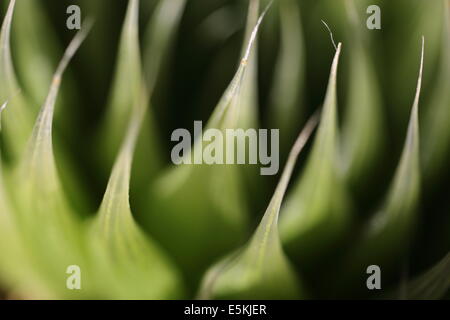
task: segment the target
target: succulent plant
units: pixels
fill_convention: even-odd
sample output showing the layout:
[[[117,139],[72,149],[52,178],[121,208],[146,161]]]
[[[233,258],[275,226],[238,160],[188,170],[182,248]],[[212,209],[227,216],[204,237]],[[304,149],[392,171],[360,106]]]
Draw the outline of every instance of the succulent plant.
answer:
[[[303,0],[194,1],[176,0],[79,1],[84,22],[79,31],[65,28],[67,1],[8,0],[5,5],[0,40],[0,298],[43,299],[275,299],[346,298],[437,299],[449,298],[450,201],[449,197],[450,124],[450,1],[388,0],[363,1]],[[170,161],[171,132],[178,127],[191,127],[194,120],[204,120],[207,128],[223,133],[230,129],[279,128],[281,169],[277,176],[265,176],[252,164],[175,164]],[[370,31],[366,26],[367,6],[377,4],[382,10],[382,29]],[[382,289],[372,291],[367,287],[370,265],[381,269]],[[184,157],[190,157],[205,146],[198,138]],[[78,272],[77,285],[71,284],[73,271]],[[60,43],[72,38],[64,51]]]

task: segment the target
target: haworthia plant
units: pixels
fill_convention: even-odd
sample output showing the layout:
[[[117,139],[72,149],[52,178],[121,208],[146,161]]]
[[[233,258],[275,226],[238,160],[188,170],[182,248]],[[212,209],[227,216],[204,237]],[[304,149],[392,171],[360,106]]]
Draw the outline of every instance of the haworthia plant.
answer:
[[[84,23],[79,31],[66,28],[67,5],[64,1],[10,0],[1,2],[0,65],[0,299],[283,299],[338,298],[444,299],[450,298],[448,253],[450,249],[449,189],[450,111],[450,27],[449,0],[345,0],[251,0],[247,1],[221,0],[200,1],[172,0],[77,1]],[[279,129],[280,146],[272,141],[276,155],[286,164],[280,178],[260,175],[258,165],[176,164],[180,160],[193,159],[214,144],[205,137],[195,137],[181,159],[172,158],[176,146],[169,132],[193,120],[207,120],[203,127],[222,134],[228,129]],[[381,290],[370,290],[371,269],[381,269]],[[367,19],[375,19],[368,7],[381,9],[380,29],[371,29]],[[331,32],[335,53],[329,70],[330,44],[327,31]],[[419,71],[417,76],[420,36],[424,35]],[[305,114],[321,109],[305,126]],[[91,33],[88,21],[92,15],[95,22]],[[214,101],[218,104],[207,119]],[[246,160],[253,149],[247,147]]]

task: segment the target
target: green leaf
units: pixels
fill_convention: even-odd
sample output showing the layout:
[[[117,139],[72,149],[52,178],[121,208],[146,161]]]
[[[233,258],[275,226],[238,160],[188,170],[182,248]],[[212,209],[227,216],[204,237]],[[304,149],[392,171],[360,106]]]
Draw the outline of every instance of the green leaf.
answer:
[[[164,0],[159,2],[150,21],[149,28],[145,36],[145,62],[143,67],[141,61],[139,43],[139,0],[130,0],[121,36],[116,69],[107,110],[97,144],[102,148],[98,169],[106,176],[105,169],[109,169],[117,153],[133,108],[139,98],[139,89],[145,76],[150,96],[153,91],[158,74],[169,47],[170,40],[174,33],[186,1],[175,2]],[[139,190],[147,186],[148,182],[162,165],[162,160],[154,116],[151,108],[145,115],[145,119],[139,139],[132,175],[133,189]],[[152,162],[147,160],[152,157]]]
[[[257,54],[258,51],[256,39],[252,51],[248,59],[248,64],[246,73],[242,81],[242,93],[240,99],[238,127],[245,129],[258,127],[258,85],[257,87],[258,79],[257,67],[258,63]],[[250,0],[249,3],[245,33],[244,38],[244,44],[242,48],[242,56],[245,55],[246,45],[250,40],[252,36],[254,26],[257,24],[259,14],[260,0]]]
[[[35,113],[29,108],[18,84],[12,63],[10,45],[10,38],[11,26],[15,4],[16,0],[11,0],[4,20],[2,26],[0,36],[0,101],[9,101],[9,108],[3,113],[3,134],[7,152],[7,156],[15,159],[20,156],[23,152],[32,128],[32,119]]]
[[[11,204],[10,198],[6,191],[6,185],[4,180],[2,163],[0,157],[0,251],[2,254],[2,259],[0,259],[0,282],[4,286],[11,290],[17,289],[20,279],[26,277],[30,277],[30,272],[27,267],[27,261],[22,242],[19,236],[17,226],[17,222],[15,221]],[[29,283],[29,287],[27,289],[30,295],[33,295],[40,291],[36,289],[36,282],[34,281]],[[0,108],[0,117],[2,112],[6,107],[8,103],[4,103]],[[35,276],[33,270],[31,273]]]
[[[170,45],[181,19],[182,14],[186,4],[185,0],[172,1],[170,0],[161,0],[157,5],[150,19],[145,35],[143,72],[147,87],[151,98],[156,85],[157,79],[160,74],[164,61],[169,54]],[[148,108],[138,141],[132,175],[132,190],[135,190],[136,197],[142,196],[145,197],[145,193],[141,193],[140,190],[148,188],[149,182],[156,174],[158,169],[162,167],[161,147],[154,112],[154,108]],[[142,203],[142,199],[138,199],[137,202]],[[152,161],[147,161],[150,157]]]
[[[165,246],[183,269],[190,283],[191,287],[195,287],[197,281],[206,267],[215,259],[237,245],[241,240],[246,230],[247,218],[247,209],[244,203],[242,182],[238,165],[194,165],[182,164],[177,167],[173,167],[152,184],[148,201],[148,214],[142,218],[144,223],[152,235]],[[219,102],[205,127],[223,130],[230,128],[236,128],[240,117],[239,110],[243,79],[250,61],[251,53],[258,29],[266,11],[264,11],[253,30],[248,45],[236,74]],[[202,148],[202,140],[194,143],[192,150],[198,150]],[[192,157],[191,152],[183,156]],[[205,239],[208,239],[208,245],[205,245]]]
[[[415,219],[415,212],[419,200],[420,188],[419,144],[419,136],[418,109],[421,87],[423,64],[423,43],[422,45],[422,54],[419,77],[414,102],[411,113],[407,135],[401,159],[393,180],[383,209],[377,213],[371,222],[366,237],[372,241],[376,239],[383,240],[377,243],[381,248],[383,242],[394,244],[396,241],[388,241],[397,239],[406,238]],[[388,238],[386,232],[392,232],[393,239]]]
[[[250,241],[241,249],[231,254],[211,268],[205,275],[199,297],[203,299],[291,299],[298,298],[302,295],[298,279],[282,249],[278,231],[278,217],[282,201],[295,165],[298,155],[303,148],[317,123],[315,115],[307,124],[297,139],[288,158],[286,165],[278,185],[260,224]]]
[[[401,254],[406,254],[417,217],[417,209],[419,202],[421,181],[419,159],[419,135],[418,108],[421,89],[424,54],[424,40],[422,40],[422,50],[419,74],[415,97],[411,112],[407,134],[401,158],[394,177],[384,203],[367,224],[356,244],[350,251],[342,268],[343,273],[354,279],[364,277],[367,266],[373,264],[380,266],[386,278],[392,272],[392,268],[401,263]],[[350,278],[342,276],[343,283]],[[365,285],[364,280],[359,286]]]
[[[68,64],[87,34],[89,27],[83,26],[82,30],[78,33],[68,47],[54,75],[47,98],[41,109],[26,150],[12,177],[8,187],[12,189],[13,205],[23,242],[30,257],[28,265],[33,267],[38,275],[33,281],[44,281],[51,296],[70,296],[70,290],[64,290],[66,281],[65,272],[67,267],[75,263],[83,267],[84,262],[81,245],[82,232],[61,188],[53,154],[52,137],[52,126],[54,110],[62,75]],[[40,228],[45,225],[45,232]],[[28,278],[22,279],[25,283]]]
[[[416,57],[411,54],[399,55],[399,52],[415,52],[420,46],[416,40],[423,35],[427,40],[427,54],[425,58],[425,64],[429,70],[436,70],[439,59],[442,36],[441,38],[443,12],[448,1],[430,1],[426,2],[419,0],[399,0],[397,1],[385,1],[384,6],[384,11],[396,13],[403,11],[401,23],[396,23],[394,27],[389,29],[390,31],[385,34],[384,42],[386,61],[385,67],[387,74],[385,84],[385,97],[392,108],[389,109],[391,117],[399,127],[402,127],[409,112],[409,107],[408,92],[411,92],[415,86],[415,69],[410,67],[415,64]],[[423,78],[424,88],[427,88],[428,84],[433,85],[438,84],[434,78],[434,72],[425,73]],[[395,16],[390,19],[398,21],[399,17]],[[383,23],[388,23],[386,19]]]
[[[138,21],[139,13],[139,0],[129,0],[127,12],[120,40],[116,69],[110,95],[107,109],[97,145],[101,147],[102,152],[98,157],[100,161],[98,168],[106,176],[116,156],[119,149],[134,107],[137,105],[142,85],[142,80],[141,61],[139,43]]]
[[[43,7],[43,1],[21,0],[16,3],[15,16],[12,25],[12,48],[14,52],[18,78],[29,101],[27,107],[31,109],[33,117],[37,114],[39,105],[45,98],[52,80],[55,65],[61,55],[58,40],[54,31],[49,24],[49,20]],[[79,129],[74,126],[78,111],[77,96],[73,94],[73,80],[68,73],[65,77],[66,85],[60,89],[59,98],[64,104],[66,108],[55,110],[55,121],[59,124],[54,138],[55,155],[58,160],[58,165],[60,169],[60,176],[63,186],[67,190],[66,194],[70,197],[71,202],[81,212],[86,213],[87,202],[84,187],[80,181],[78,163],[73,158],[66,139]]]
[[[344,183],[338,168],[337,152],[339,148],[339,139],[337,125],[336,88],[336,80],[338,63],[341,50],[341,46],[339,43],[333,62],[327,91],[323,107],[321,119],[312,150],[301,178],[296,183],[294,188],[288,196],[285,205],[282,209],[280,224],[281,237],[289,255],[306,263],[311,263],[318,254],[336,242],[347,228],[350,216],[350,209]]]
[[[255,39],[252,50],[248,58],[248,63],[245,74],[243,76],[239,99],[237,127],[245,130],[251,128],[259,128],[259,123],[258,112],[259,112],[258,89],[258,39]],[[240,167],[241,171],[239,174],[241,178],[246,200],[246,206],[250,208],[260,208],[260,204],[258,200],[262,197],[266,196],[266,187],[267,181],[261,175],[257,166],[247,164]],[[251,39],[254,26],[257,24],[260,12],[261,0],[250,0],[248,3],[247,17],[243,44],[241,54],[245,56],[245,50],[247,50],[247,44]],[[253,198],[246,195],[253,195]]]
[[[179,298],[182,293],[182,284],[176,269],[158,246],[148,237],[141,230],[133,218],[129,201],[129,186],[133,154],[148,100],[144,89],[139,105],[135,107],[126,136],[112,172],[104,198],[97,217],[94,223],[92,242],[98,242],[97,246],[92,246],[99,251],[93,253],[107,260],[96,264],[104,267],[98,269],[99,274],[105,272],[114,278],[108,278],[103,275],[105,291],[109,290],[110,298],[129,299],[168,299]]]

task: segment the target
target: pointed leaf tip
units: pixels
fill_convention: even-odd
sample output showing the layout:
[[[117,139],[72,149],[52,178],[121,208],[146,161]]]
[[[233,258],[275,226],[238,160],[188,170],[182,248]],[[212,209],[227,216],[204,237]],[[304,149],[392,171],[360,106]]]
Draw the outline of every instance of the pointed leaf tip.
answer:
[[[142,86],[142,70],[139,39],[139,0],[129,0],[125,18],[123,24],[119,43],[118,52],[112,85],[108,99],[107,108],[97,139],[97,143],[101,148],[100,156],[96,159],[97,163],[97,170],[106,176],[110,173],[104,169],[113,165],[121,145],[123,137],[126,135],[128,125],[133,113],[132,108],[138,105],[140,91]]]
[[[164,175],[151,186],[150,197],[146,200],[149,205],[150,214],[145,217],[145,224],[153,235],[178,258],[180,264],[189,275],[189,282],[194,283],[202,276],[204,271],[217,257],[235,247],[244,236],[248,215],[247,209],[242,194],[242,179],[237,166],[205,165],[192,166],[183,164],[172,168],[168,174]],[[240,108],[242,94],[248,89],[243,86],[244,76],[253,61],[253,55],[250,51],[254,49],[255,42],[258,30],[268,9],[266,8],[253,28],[248,43],[244,44],[242,51],[242,59],[231,81],[216,106],[206,125],[207,129],[225,130],[231,128],[237,128],[241,119]],[[201,140],[194,140],[193,146],[182,156],[191,160],[196,151],[202,149]],[[196,233],[196,237],[189,242],[182,239]],[[212,241],[209,246],[204,246],[203,241],[207,238]],[[179,233],[179,237],[170,237],[173,232]],[[235,234],[230,239],[229,234]]]
[[[247,48],[242,59],[242,64],[246,65],[248,61],[253,45],[256,39],[257,34],[260,26],[266,14],[270,8],[273,3],[273,0],[271,0],[265,8],[259,17],[257,22],[250,36],[250,38],[248,43]]]
[[[350,27],[348,36],[349,52],[349,74],[346,103],[341,140],[342,144],[342,157],[340,163],[349,186],[357,199],[367,199],[372,192],[371,187],[367,182],[373,180],[382,165],[386,136],[385,123],[383,119],[384,112],[381,99],[381,86],[378,80],[376,69],[371,54],[369,46],[371,39],[369,32],[360,28],[360,21],[364,21],[354,1],[347,1],[347,15]]]
[[[131,168],[134,151],[148,101],[148,96],[146,88],[142,88],[141,97],[139,101],[139,105],[134,107],[123,142],[113,168],[97,218],[94,222],[92,237],[99,241],[99,250],[107,252],[102,257],[106,259],[108,271],[113,275],[114,281],[121,284],[118,288],[117,297],[128,297],[133,296],[139,298],[146,297],[151,299],[163,297],[170,299],[180,296],[183,290],[178,271],[163,251],[143,232],[135,221],[130,207],[129,196]],[[136,262],[129,265],[130,259]],[[149,291],[149,285],[154,289]]]
[[[10,45],[10,38],[12,21],[15,5],[16,0],[11,0],[8,7],[1,30],[2,38],[2,47],[7,48],[9,49]]]
[[[419,75],[418,77],[416,91],[414,100],[412,114],[413,112],[414,117],[417,117],[419,101],[421,92],[423,74],[424,60],[425,39],[424,35],[423,37],[422,35],[421,54],[420,60]]]
[[[231,254],[215,265],[207,272],[202,283],[199,295],[200,299],[223,298],[235,299],[243,298],[262,299],[297,298],[301,295],[297,277],[284,254],[279,240],[277,223],[280,207],[297,159],[299,154],[308,140],[318,121],[318,115],[314,114],[299,135],[292,148],[279,182],[261,222],[253,236],[243,248]]]
[[[339,42],[332,62],[328,84],[322,109],[321,119],[310,154],[307,161],[305,168],[291,193],[287,198],[280,219],[280,234],[285,245],[291,256],[302,261],[302,263],[311,262],[318,257],[317,252],[328,248],[341,239],[348,225],[350,219],[351,205],[344,182],[338,169],[338,160],[337,153],[339,149],[338,142],[339,135],[337,123],[337,108],[336,85],[337,71],[342,44]]]
[[[257,34],[260,26],[273,1],[272,0],[266,7],[259,17],[257,22],[252,31],[238,69],[213,112],[213,113],[208,122],[207,128],[216,128],[235,127],[238,118],[236,117],[241,88],[243,83],[244,75],[248,66],[248,60],[251,59],[251,52],[255,44]]]
[[[69,63],[84,40],[90,30],[92,24],[90,21],[80,29],[67,47],[54,75],[52,81],[49,92],[35,124],[33,136],[35,140],[32,144],[33,147],[41,145],[36,141],[40,141],[44,137],[50,141],[51,141],[51,136],[53,117],[55,104],[61,81],[61,78]]]
[[[395,263],[393,258],[406,250],[413,232],[417,218],[417,208],[420,196],[421,178],[419,162],[419,141],[418,108],[423,69],[424,42],[422,38],[422,47],[421,60],[416,90],[409,123],[401,157],[383,204],[378,212],[374,215],[366,226],[362,236],[350,253],[342,267],[345,275],[340,281],[349,280],[349,285],[354,274],[360,272],[367,267],[367,263],[374,261],[389,272]]]
[[[424,61],[424,37],[422,37],[422,45],[419,72],[415,96],[411,112],[406,139],[400,161],[394,179],[392,187],[390,200],[391,206],[403,208],[404,203],[404,199],[414,200],[410,197],[405,195],[413,192],[416,198],[414,202],[418,201],[418,196],[420,181],[419,154],[419,125],[418,112],[421,89]],[[409,210],[413,210],[412,206]]]
[[[0,38],[0,101],[8,100],[10,103],[10,108],[4,115],[4,137],[7,153],[14,159],[22,154],[32,128],[34,114],[33,110],[26,105],[26,101],[22,95],[16,93],[21,92],[15,72],[11,55],[11,46],[10,42],[11,26],[13,18],[13,14],[15,9],[15,1],[10,1],[8,7],[1,29]]]
[[[131,170],[133,154],[139,134],[146,109],[148,101],[148,97],[146,89],[142,87],[141,99],[135,103],[139,104],[133,108],[133,112],[130,119],[127,130],[113,168],[104,197],[100,213],[101,221],[105,221],[111,219],[111,215],[120,215],[126,218],[132,218],[129,201],[129,194]]]
[[[316,127],[318,123],[319,119],[319,114],[317,111],[308,121],[304,128],[299,135],[296,140],[289,154],[286,164],[279,182],[277,186],[268,208],[262,220],[269,218],[265,216],[273,215],[270,213],[272,210],[275,215],[274,221],[278,221],[278,216],[281,205],[283,199],[291,177],[295,164],[300,153],[303,148],[310,137],[313,131]]]

